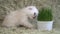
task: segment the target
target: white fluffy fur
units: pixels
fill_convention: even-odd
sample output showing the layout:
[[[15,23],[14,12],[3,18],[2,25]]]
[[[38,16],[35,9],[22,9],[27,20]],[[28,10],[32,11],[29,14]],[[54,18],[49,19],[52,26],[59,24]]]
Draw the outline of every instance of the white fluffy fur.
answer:
[[[33,26],[28,20],[28,16],[30,19],[34,19],[33,18],[35,12],[37,16],[38,15],[38,11],[36,7],[34,6],[30,6],[23,8],[20,10],[13,11],[5,17],[4,22],[3,20],[2,26],[11,27],[15,27],[21,25],[25,26],[29,28],[33,28]]]

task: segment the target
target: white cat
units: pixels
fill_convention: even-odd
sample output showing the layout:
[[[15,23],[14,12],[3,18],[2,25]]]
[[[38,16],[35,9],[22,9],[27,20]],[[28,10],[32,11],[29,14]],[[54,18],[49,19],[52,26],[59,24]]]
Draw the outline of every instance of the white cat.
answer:
[[[29,19],[33,20],[34,18],[37,17],[38,14],[38,11],[37,8],[35,6],[28,6],[19,10],[13,11],[9,14],[5,18],[2,24],[2,26],[5,26],[5,27],[15,27],[20,25],[22,25],[29,28],[33,28],[34,26],[29,22]],[[30,18],[28,19],[28,18]]]

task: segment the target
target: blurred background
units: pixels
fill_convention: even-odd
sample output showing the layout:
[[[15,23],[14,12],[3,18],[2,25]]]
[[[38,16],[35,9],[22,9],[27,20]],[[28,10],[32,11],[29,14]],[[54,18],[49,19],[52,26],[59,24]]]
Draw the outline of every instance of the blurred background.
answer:
[[[0,22],[1,24],[3,20],[6,14],[7,14],[11,11],[17,10],[27,6],[31,6],[32,5],[37,7],[38,9],[38,10],[42,7],[51,7],[53,11],[53,15],[54,23],[54,28],[60,30],[60,0],[0,0]]]

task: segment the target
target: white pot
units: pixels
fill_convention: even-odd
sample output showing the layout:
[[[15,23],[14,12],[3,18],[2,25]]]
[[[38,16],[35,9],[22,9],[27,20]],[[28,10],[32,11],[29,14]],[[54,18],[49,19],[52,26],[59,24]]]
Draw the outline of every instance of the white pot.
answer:
[[[48,31],[52,30],[53,25],[53,21],[38,21],[37,26],[38,26],[38,30],[48,30]]]

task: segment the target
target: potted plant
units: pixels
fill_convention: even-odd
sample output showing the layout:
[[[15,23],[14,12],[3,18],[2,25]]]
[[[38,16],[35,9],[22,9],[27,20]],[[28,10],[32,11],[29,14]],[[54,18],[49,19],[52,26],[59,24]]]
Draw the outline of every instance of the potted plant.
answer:
[[[48,30],[48,31],[52,30],[53,24],[53,20],[52,9],[44,7],[44,9],[43,7],[40,11],[39,9],[38,19],[37,17],[38,20],[38,23],[37,23],[39,31],[40,30]]]

